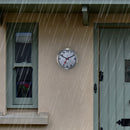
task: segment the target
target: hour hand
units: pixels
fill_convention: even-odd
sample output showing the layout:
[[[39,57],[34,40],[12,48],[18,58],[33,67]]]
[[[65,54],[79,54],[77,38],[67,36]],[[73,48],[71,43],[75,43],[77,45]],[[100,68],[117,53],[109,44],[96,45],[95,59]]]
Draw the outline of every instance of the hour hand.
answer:
[[[66,59],[67,58],[62,55],[59,55],[61,56]]]

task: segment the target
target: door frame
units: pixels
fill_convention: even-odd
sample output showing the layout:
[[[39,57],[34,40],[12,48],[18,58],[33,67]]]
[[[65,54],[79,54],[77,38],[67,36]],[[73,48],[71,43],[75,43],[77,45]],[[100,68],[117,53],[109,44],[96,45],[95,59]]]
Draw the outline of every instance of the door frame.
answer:
[[[99,106],[100,102],[100,85],[99,78],[100,62],[100,38],[99,40],[100,34],[100,29],[103,28],[130,28],[130,23],[98,23],[94,24],[94,44],[93,42],[94,59],[93,58],[94,62],[93,67],[94,71],[92,72],[94,72],[93,77],[94,75],[93,79],[94,77],[94,87],[96,84],[97,88],[97,92],[95,94],[94,92],[93,103],[94,103],[93,106],[93,124],[94,122],[93,126],[93,130],[100,130],[100,104]]]

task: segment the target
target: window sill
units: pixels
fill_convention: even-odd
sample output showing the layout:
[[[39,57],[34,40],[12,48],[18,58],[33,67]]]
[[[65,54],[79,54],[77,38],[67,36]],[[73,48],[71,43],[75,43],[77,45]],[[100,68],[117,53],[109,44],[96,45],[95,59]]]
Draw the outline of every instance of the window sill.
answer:
[[[42,113],[38,114],[34,113],[31,114],[30,112],[30,114],[26,113],[27,114],[23,113],[18,113],[16,114],[9,114],[2,116],[0,116],[0,124],[4,125],[8,124],[17,125],[48,125],[48,113]]]

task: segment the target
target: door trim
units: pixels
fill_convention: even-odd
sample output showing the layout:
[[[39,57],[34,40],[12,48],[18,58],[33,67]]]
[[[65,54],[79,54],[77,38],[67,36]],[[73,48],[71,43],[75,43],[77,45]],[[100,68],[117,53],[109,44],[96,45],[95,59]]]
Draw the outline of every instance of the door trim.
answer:
[[[94,71],[92,72],[94,72],[93,77],[94,75],[93,79],[94,77],[94,84],[98,85],[97,86],[97,93],[94,93],[93,102],[94,103],[93,106],[94,106],[93,111],[94,115],[93,113],[93,121],[94,125],[93,126],[93,130],[100,130],[100,104],[99,106],[100,102],[100,86],[99,77],[100,61],[100,50],[99,52],[100,44],[100,38],[99,40],[100,34],[100,29],[103,28],[130,28],[130,23],[99,23],[97,24],[98,23],[94,24],[94,44],[93,48],[94,54],[94,63],[93,67]]]

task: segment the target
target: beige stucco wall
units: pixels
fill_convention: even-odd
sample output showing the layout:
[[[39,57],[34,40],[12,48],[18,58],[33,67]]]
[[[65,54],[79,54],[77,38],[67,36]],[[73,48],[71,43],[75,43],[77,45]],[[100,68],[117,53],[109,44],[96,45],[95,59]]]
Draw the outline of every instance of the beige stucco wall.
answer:
[[[1,130],[7,129],[10,127],[11,130],[19,129],[23,129],[40,130],[40,129],[45,130],[93,130],[93,23],[107,23],[130,22],[130,15],[117,14],[105,15],[90,15],[90,21],[89,26],[83,26],[82,21],[82,14],[18,14],[6,14],[5,17],[4,24],[0,28],[0,40],[1,38],[0,47],[0,73],[1,77],[0,82],[0,112],[8,114],[10,112],[15,112],[15,110],[10,110],[6,111],[6,49],[6,26],[5,26],[7,22],[39,22],[39,53],[38,82],[38,110],[26,110],[26,112],[49,112],[49,126],[16,126],[12,125],[6,126],[0,126]],[[73,49],[77,54],[79,60],[77,65],[73,69],[69,70],[64,70],[57,64],[56,59],[58,52],[67,47]]]

